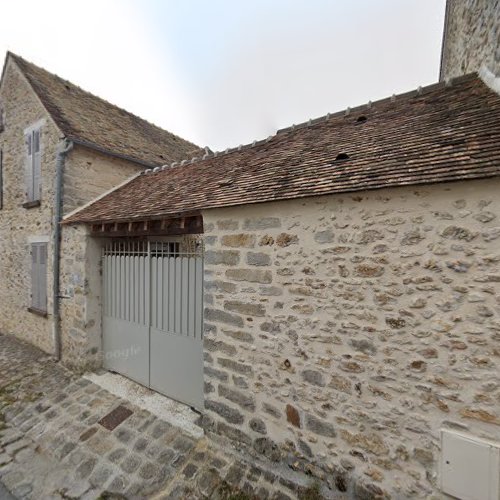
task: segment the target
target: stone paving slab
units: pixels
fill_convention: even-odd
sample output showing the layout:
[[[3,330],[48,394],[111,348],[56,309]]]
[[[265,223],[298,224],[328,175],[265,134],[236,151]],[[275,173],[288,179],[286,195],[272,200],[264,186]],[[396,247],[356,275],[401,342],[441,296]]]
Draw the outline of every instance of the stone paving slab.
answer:
[[[43,352],[6,335],[0,335],[0,481],[15,498],[24,499],[135,499],[149,498],[166,499],[258,499],[323,498],[306,480],[292,480],[280,471],[274,471],[272,464],[255,465],[238,455],[202,438],[197,437],[100,387],[89,380],[69,371]],[[111,431],[98,424],[106,414],[121,405],[130,410],[132,414]],[[327,498],[344,498],[338,495],[326,493]]]

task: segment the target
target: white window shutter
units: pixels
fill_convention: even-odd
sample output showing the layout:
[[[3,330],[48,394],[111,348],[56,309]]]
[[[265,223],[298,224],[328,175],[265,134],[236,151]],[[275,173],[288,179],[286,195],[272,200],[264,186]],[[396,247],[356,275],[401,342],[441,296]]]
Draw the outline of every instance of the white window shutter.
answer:
[[[47,243],[36,243],[31,245],[32,276],[31,291],[31,307],[39,311],[46,312],[47,310]]]
[[[32,200],[37,201],[41,200],[41,129],[33,130],[33,196]]]
[[[38,284],[39,288],[38,295],[39,305],[38,310],[46,312],[47,310],[47,244],[41,244],[39,247],[39,261],[38,268],[39,266]]]
[[[33,201],[33,141],[33,137],[31,132],[25,135],[26,151],[25,174],[25,179],[26,201]]]
[[[31,274],[31,307],[38,309],[38,301],[39,303],[38,294],[38,251],[39,247],[35,244],[31,244],[31,261],[32,265]]]

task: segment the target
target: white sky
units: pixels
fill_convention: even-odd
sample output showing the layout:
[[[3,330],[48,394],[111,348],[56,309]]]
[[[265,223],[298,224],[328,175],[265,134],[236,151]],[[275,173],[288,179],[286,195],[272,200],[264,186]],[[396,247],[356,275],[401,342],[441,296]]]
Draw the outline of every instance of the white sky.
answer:
[[[10,50],[104,98],[200,145],[220,149],[262,138],[285,126],[434,82],[438,79],[441,40],[444,20],[444,0],[202,0],[88,0],[84,3],[67,0],[24,1],[0,0],[0,55]]]

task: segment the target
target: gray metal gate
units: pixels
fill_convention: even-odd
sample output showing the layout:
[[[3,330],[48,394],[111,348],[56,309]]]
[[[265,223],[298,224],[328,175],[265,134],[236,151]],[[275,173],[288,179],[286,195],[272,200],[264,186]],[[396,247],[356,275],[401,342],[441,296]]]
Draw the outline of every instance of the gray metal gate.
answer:
[[[201,250],[188,253],[179,252],[179,242],[120,241],[107,244],[103,252],[103,341],[104,367],[117,372],[170,397],[201,409],[203,405],[203,352],[202,343],[203,321],[203,259]]]

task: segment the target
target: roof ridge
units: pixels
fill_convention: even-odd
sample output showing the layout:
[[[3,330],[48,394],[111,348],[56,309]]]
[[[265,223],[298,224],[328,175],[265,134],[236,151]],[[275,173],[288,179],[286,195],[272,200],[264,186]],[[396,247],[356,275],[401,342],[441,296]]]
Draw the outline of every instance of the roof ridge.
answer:
[[[477,71],[455,77],[444,81],[440,81],[424,86],[420,86],[415,89],[386,97],[365,103],[352,108],[348,107],[319,117],[309,119],[303,122],[279,129],[274,133],[263,139],[257,140],[221,151],[209,151],[205,148],[206,153],[201,157],[196,156],[179,161],[175,161],[170,164],[163,165],[162,167],[149,168],[143,171],[144,174],[156,173],[168,169],[195,163],[208,159],[250,149],[256,146],[269,142],[274,138],[299,129],[316,125],[327,121],[331,118],[341,116],[347,116],[351,113],[369,109],[384,102],[395,102],[403,97],[408,98],[414,96],[420,96],[428,92],[444,87],[448,87],[480,77]]]
[[[157,129],[167,133],[176,138],[184,142],[192,145],[194,149],[199,148],[196,144],[183,138],[178,135],[155,124],[146,119],[139,116],[97,95],[62,77],[57,74],[47,70],[47,69],[32,62],[10,51],[7,51],[7,57],[10,55],[16,63],[20,61],[25,64],[32,66],[48,74],[52,77],[58,80],[66,86],[69,84],[84,93],[99,101],[100,101],[112,107],[118,111],[142,121]],[[32,84],[30,75],[27,75],[23,68],[19,67],[25,76]],[[50,113],[50,110],[46,110]]]

